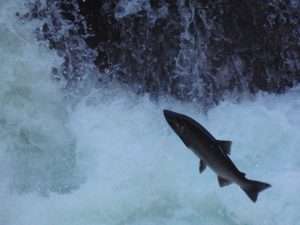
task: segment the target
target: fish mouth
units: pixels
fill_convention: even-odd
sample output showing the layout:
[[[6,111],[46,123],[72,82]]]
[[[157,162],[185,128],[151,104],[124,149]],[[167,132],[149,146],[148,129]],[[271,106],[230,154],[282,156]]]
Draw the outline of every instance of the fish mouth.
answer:
[[[177,117],[177,113],[174,112],[169,110],[163,110],[164,115],[167,120],[173,118]]]
[[[178,118],[178,113],[172,112],[174,111],[167,110],[163,110],[164,115],[166,120],[173,129],[177,128],[176,127],[175,125]]]

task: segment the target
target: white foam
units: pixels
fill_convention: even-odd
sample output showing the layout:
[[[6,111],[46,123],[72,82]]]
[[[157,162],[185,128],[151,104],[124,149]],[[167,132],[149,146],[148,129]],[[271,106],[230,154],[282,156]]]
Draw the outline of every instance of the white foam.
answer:
[[[63,189],[70,184],[68,180],[72,179],[71,170],[73,170],[74,164],[72,160],[74,152],[74,140],[71,133],[67,129],[65,125],[67,118],[67,113],[62,93],[50,78],[51,69],[55,65],[57,66],[62,63],[62,59],[58,58],[54,53],[39,45],[34,36],[33,31],[37,24],[22,24],[15,16],[17,11],[22,10],[22,4],[16,1],[3,4],[0,13],[0,30],[1,34],[0,41],[0,60],[1,64],[0,71],[1,78],[0,87],[0,99],[1,103],[0,118],[1,131],[0,129],[1,144],[0,155],[4,157],[0,158],[1,173],[7,174],[2,181],[9,182],[9,188],[19,192],[37,190],[45,194],[50,189]]]
[[[234,224],[297,224],[299,199],[295,197],[300,187],[300,182],[296,179],[299,175],[299,163],[297,149],[300,140],[298,132],[299,124],[289,122],[289,112],[296,112],[295,105],[298,101],[295,95],[289,94],[282,96],[262,96],[253,101],[248,101],[238,104],[226,102],[211,110],[207,116],[198,112],[190,105],[184,105],[166,100],[159,105],[152,103],[146,98],[135,98],[122,91],[112,99],[99,93],[77,106],[70,118],[70,128],[76,136],[80,164],[87,177],[86,183],[78,190],[68,195],[51,195],[48,199],[34,196],[16,196],[22,203],[13,212],[17,210],[19,218],[27,218],[42,224]],[[222,189],[218,187],[215,175],[208,168],[202,176],[198,172],[198,159],[186,148],[165,122],[161,112],[162,108],[170,108],[190,115],[202,123],[218,138],[233,140],[232,158],[238,167],[250,178],[272,183],[272,188],[261,193],[257,203],[253,204],[236,184]],[[36,213],[36,209],[28,208],[28,204],[37,204],[39,213]],[[18,221],[11,224],[27,224]]]
[[[62,225],[137,224],[141,225],[158,224],[199,224],[204,225],[243,224],[278,225],[299,223],[299,211],[300,201],[298,197],[300,165],[299,154],[300,137],[299,130],[300,96],[297,88],[282,96],[270,95],[260,95],[254,100],[245,100],[238,104],[226,101],[209,111],[207,115],[200,112],[191,104],[184,104],[168,99],[161,99],[159,104],[153,103],[146,97],[135,97],[131,93],[117,89],[98,91],[83,100],[68,114],[60,92],[48,77],[52,66],[61,63],[54,53],[41,47],[35,42],[29,28],[19,27],[16,21],[11,22],[1,11],[1,28],[0,47],[1,67],[0,97],[2,105],[0,112],[1,119],[0,168],[0,225]],[[76,151],[80,173],[85,174],[86,180],[77,190],[65,195],[51,194],[45,198],[35,192],[21,195],[9,191],[6,185],[15,171],[10,167],[15,158],[6,156],[8,146],[24,146],[20,136],[20,130],[25,127],[29,132],[28,138],[39,146],[49,150],[55,142],[61,150],[70,144],[67,137],[74,137],[76,141]],[[222,189],[218,187],[215,175],[208,168],[201,176],[198,171],[198,159],[187,149],[166,123],[161,113],[165,107],[191,116],[203,124],[216,138],[233,140],[231,157],[241,171],[246,172],[249,178],[261,180],[272,184],[272,188],[261,193],[257,203],[253,204],[236,184]],[[36,162],[34,158],[27,158],[29,163]],[[39,131],[45,138],[39,139]],[[45,164],[37,164],[39,170]],[[27,180],[28,173],[22,179]],[[54,155],[48,154],[49,159]]]

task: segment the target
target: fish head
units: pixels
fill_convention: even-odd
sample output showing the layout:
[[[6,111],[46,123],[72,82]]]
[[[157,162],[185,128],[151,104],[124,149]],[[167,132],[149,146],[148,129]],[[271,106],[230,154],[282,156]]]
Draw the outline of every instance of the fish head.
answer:
[[[173,130],[181,137],[185,136],[187,130],[189,125],[186,120],[185,117],[178,113],[168,110],[164,110],[163,112],[166,120]]]

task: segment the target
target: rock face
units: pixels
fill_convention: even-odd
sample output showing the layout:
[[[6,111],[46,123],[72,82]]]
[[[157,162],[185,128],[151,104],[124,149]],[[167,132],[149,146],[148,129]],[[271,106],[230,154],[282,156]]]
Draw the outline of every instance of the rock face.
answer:
[[[167,0],[101,0],[71,1],[53,0],[43,5],[37,1],[31,7],[31,12],[23,17],[27,19],[46,18],[44,25],[38,33],[40,38],[49,40],[50,47],[57,49],[65,58],[65,64],[60,68],[54,70],[58,78],[64,78],[71,87],[78,87],[88,72],[98,70],[96,78],[100,83],[115,80],[132,88],[138,93],[150,93],[153,97],[168,94],[185,101],[195,101],[208,105],[216,103],[228,94],[238,95],[245,92],[254,93],[261,90],[269,92],[280,93],[291,87],[300,81],[300,66],[299,62],[300,50],[299,34],[300,28],[300,5],[297,1],[287,0],[217,0],[213,1],[203,0],[179,0],[175,1]]]

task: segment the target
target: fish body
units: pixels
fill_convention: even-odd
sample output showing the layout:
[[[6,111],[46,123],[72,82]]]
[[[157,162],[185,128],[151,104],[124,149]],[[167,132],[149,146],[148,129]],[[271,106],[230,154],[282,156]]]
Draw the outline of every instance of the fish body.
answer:
[[[199,172],[201,173],[208,167],[212,169],[217,174],[219,185],[222,187],[226,186],[232,183],[235,183],[241,187],[252,201],[256,202],[259,192],[260,192],[272,186],[270,184],[258,181],[247,179],[244,173],[238,169],[229,157],[231,145],[231,141],[217,139],[205,128],[195,120],[185,115],[168,110],[164,110],[164,115],[169,125],[179,137],[185,145],[188,148],[200,159],[199,168]]]

